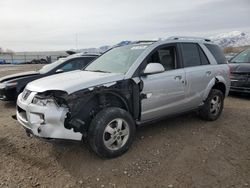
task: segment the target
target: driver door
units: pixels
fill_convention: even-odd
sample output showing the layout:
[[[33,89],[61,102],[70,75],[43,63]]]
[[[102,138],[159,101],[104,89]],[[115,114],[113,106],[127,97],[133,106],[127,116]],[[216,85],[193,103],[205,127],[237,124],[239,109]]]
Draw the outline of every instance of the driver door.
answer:
[[[151,55],[146,59],[147,63],[158,63],[162,64],[165,69],[165,72],[142,76],[141,78],[143,85],[142,95],[145,97],[142,101],[142,106],[141,121],[145,121],[173,114],[184,111],[183,106],[185,103],[185,90],[184,92],[185,84],[185,72],[183,68],[179,68],[179,64],[177,56],[177,49],[175,45],[171,46],[166,46],[158,49]]]

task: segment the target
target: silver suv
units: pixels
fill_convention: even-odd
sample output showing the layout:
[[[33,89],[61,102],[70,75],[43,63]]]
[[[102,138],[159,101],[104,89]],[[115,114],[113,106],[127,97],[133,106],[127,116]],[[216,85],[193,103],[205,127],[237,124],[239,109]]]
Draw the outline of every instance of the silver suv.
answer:
[[[38,137],[47,138],[78,140],[87,140],[94,152],[103,157],[110,158],[120,156],[129,149],[134,139],[136,128],[140,125],[174,115],[196,110],[203,119],[211,121],[216,120],[220,115],[223,109],[223,102],[229,91],[230,81],[229,77],[230,71],[225,58],[219,47],[206,39],[174,37],[163,41],[142,41],[129,45],[113,48],[88,65],[86,69],[51,76],[37,80],[28,84],[24,92],[19,95],[17,103],[17,118],[26,130],[28,135],[34,135]]]

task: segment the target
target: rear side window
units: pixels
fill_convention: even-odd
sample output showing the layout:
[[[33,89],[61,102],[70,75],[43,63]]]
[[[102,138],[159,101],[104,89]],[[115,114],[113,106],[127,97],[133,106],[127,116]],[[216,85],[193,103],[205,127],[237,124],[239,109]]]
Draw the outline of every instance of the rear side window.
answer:
[[[188,67],[197,66],[201,65],[201,61],[199,49],[197,44],[193,43],[183,43],[182,45],[181,43],[182,55],[183,59],[184,67]]]
[[[201,48],[202,47],[199,47],[199,51],[202,65],[206,65],[210,64],[207,57],[204,52]]]
[[[218,64],[226,64],[227,62],[227,61],[222,51],[219,47],[219,46],[212,44],[205,44],[205,45],[214,57]]]

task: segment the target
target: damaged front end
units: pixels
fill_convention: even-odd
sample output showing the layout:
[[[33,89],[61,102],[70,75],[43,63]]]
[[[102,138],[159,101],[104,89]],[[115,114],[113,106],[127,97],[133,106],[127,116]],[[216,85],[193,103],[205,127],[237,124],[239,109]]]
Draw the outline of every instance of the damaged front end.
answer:
[[[140,84],[136,83],[132,78],[127,80],[124,80],[101,85],[77,91],[71,94],[64,91],[53,90],[37,93],[39,92],[28,92],[28,97],[26,91],[19,95],[17,103],[17,119],[27,130],[38,137],[49,138],[54,138],[76,140],[80,140],[87,136],[88,128],[96,114],[102,110],[109,107],[119,107],[131,113],[135,120],[139,119],[140,105]]]
[[[63,98],[68,94],[62,91],[48,91],[41,93],[32,92],[28,92],[28,96],[26,95],[27,91],[25,91],[18,96],[17,105],[17,117],[18,121],[22,124],[28,133],[39,137],[46,138],[66,139],[75,140],[82,140],[82,134],[74,132],[73,130],[65,129],[64,124],[65,119],[69,110]]]

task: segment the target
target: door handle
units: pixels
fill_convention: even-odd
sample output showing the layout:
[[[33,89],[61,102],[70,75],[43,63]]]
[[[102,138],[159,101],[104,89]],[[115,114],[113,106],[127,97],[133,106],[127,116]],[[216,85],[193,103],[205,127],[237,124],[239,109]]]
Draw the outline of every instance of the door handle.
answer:
[[[211,74],[211,71],[207,71],[206,74],[208,76],[212,75]]]
[[[179,76],[175,76],[175,80],[178,80],[176,79],[181,80],[182,78],[182,76],[180,74]]]

